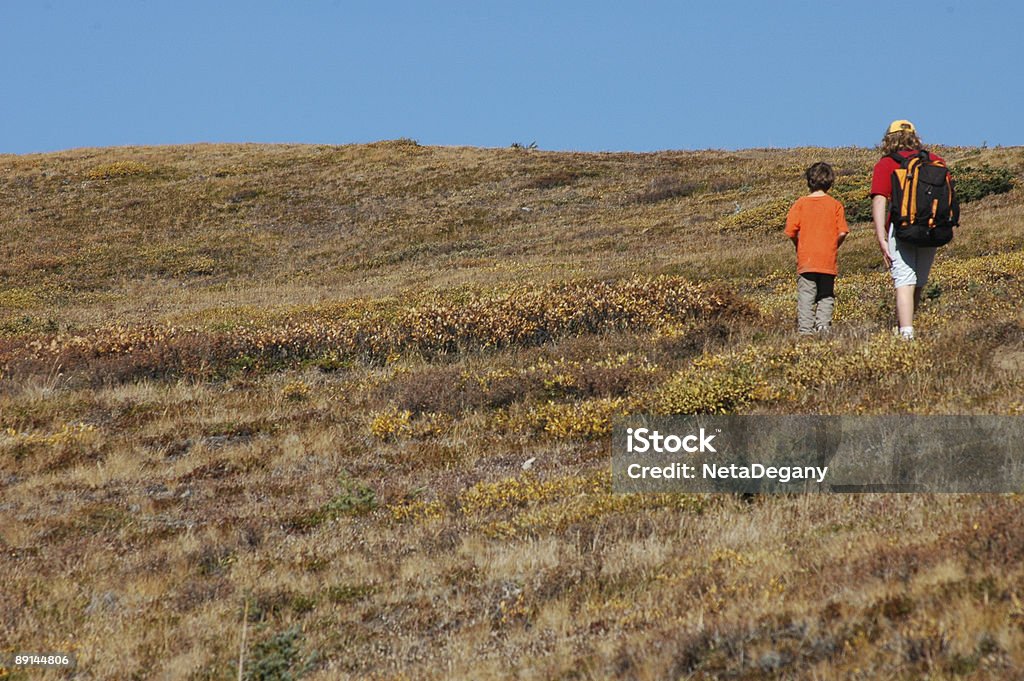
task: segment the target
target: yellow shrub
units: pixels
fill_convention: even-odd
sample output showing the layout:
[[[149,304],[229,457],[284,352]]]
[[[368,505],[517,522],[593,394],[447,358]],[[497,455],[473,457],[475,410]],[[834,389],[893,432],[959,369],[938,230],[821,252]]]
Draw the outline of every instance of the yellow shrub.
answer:
[[[787,214],[793,200],[789,199],[775,199],[754,207],[746,209],[722,219],[719,224],[723,229],[738,229],[742,230],[755,229],[767,232],[780,231],[784,228]]]
[[[439,501],[411,501],[388,506],[392,519],[396,522],[426,522],[443,519],[445,513],[445,505]]]
[[[603,470],[584,477],[572,476],[542,481],[532,476],[508,479],[492,483],[480,483],[464,491],[459,498],[461,513],[471,520],[478,519],[483,521],[481,527],[484,534],[494,537],[510,537],[545,530],[560,531],[573,524],[605,515],[642,509],[673,508],[700,514],[709,500],[702,495],[656,494],[617,494],[612,491],[610,471]],[[485,517],[498,512],[499,518],[489,520]]]
[[[83,442],[94,437],[97,432],[96,427],[90,424],[80,423],[63,423],[59,430],[51,433],[35,432],[28,432],[22,433],[12,428],[8,428],[0,434],[5,436],[9,443],[20,445],[37,445],[58,448],[64,445]],[[0,445],[4,444],[4,440],[0,439]]]
[[[0,309],[26,309],[31,308],[39,304],[41,300],[39,296],[31,291],[21,288],[13,288],[0,291]]]
[[[653,408],[655,412],[665,414],[726,414],[753,402],[771,399],[777,396],[755,367],[736,361],[734,356],[729,354],[721,356],[706,356],[696,361],[692,365],[675,376],[655,394]]]
[[[176,276],[192,276],[214,274],[217,270],[217,261],[210,256],[200,255],[192,258],[176,266],[174,270]]]
[[[371,414],[370,433],[383,440],[391,440],[409,433],[411,429],[411,413],[407,410],[398,410],[393,408],[388,410]]]
[[[533,475],[525,475],[519,478],[511,478],[495,482],[481,482],[463,491],[458,497],[459,507],[464,515],[471,517],[486,513],[511,510],[532,504],[565,498],[582,493],[594,493],[609,486],[607,481],[600,477],[585,478],[570,476],[554,479],[542,480]]]
[[[88,178],[94,180],[99,180],[150,175],[156,170],[147,164],[137,161],[127,160],[98,165],[90,169],[87,173]]]
[[[716,355],[706,355],[694,361],[691,366],[678,373],[652,395],[652,411],[664,414],[727,414],[754,403],[798,399],[809,391],[849,381],[895,381],[913,372],[932,369],[931,351],[933,346],[927,339],[909,343],[888,332],[879,332],[860,345],[844,346],[838,342],[819,339],[791,346],[780,347],[753,345]]]
[[[562,403],[548,402],[531,410],[531,417],[535,425],[554,437],[563,438],[582,438],[589,439],[601,437],[610,434],[612,429],[612,421],[615,416],[625,415],[631,412],[634,406],[631,401],[625,398],[599,398],[575,403]]]
[[[296,380],[288,383],[282,388],[281,393],[282,397],[289,401],[304,401],[309,397],[310,391],[310,386],[301,380]]]

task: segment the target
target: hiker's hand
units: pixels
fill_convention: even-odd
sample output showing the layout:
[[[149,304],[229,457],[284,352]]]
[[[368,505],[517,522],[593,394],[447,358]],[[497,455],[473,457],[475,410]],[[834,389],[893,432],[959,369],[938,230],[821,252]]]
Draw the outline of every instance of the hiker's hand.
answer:
[[[882,253],[885,264],[887,269],[891,269],[892,263],[892,258],[888,247],[889,241],[888,233],[887,206],[887,200],[885,196],[877,194],[872,196],[872,217],[875,229],[877,242]]]
[[[888,243],[880,241],[879,244],[882,254],[886,269],[891,269],[892,265],[892,258],[888,248]]]

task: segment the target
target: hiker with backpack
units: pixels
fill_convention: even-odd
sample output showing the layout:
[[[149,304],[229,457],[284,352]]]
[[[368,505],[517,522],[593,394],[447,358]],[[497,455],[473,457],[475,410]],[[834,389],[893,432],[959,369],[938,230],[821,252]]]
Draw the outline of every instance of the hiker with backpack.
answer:
[[[894,283],[899,334],[908,341],[914,338],[913,319],[938,248],[953,239],[953,228],[958,224],[959,210],[952,181],[944,160],[936,154],[925,150],[912,123],[906,120],[895,120],[889,126],[880,144],[883,155],[874,168],[870,193],[872,197],[872,215],[879,246]]]

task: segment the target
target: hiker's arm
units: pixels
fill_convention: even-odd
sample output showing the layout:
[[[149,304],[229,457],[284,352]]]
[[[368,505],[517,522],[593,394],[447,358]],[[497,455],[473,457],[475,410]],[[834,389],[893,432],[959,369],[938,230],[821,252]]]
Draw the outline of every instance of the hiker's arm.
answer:
[[[872,214],[878,243],[883,256],[886,268],[890,268],[892,264],[891,255],[888,248],[887,219],[887,200],[885,196],[877,194],[872,197]]]
[[[849,228],[845,216],[845,208],[841,203],[837,203],[836,208],[836,226],[838,236],[836,246],[837,250],[841,246],[846,237],[849,232]]]
[[[798,249],[798,236],[793,236],[791,237],[790,237],[795,249]]]

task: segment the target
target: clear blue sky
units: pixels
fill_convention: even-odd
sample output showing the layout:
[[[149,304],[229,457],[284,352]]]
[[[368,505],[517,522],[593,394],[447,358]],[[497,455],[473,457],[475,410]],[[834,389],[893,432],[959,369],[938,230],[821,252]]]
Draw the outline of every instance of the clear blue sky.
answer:
[[[732,0],[631,2],[603,0],[467,0],[460,2],[265,0],[1,0],[0,5],[0,153],[21,153],[89,146],[207,142],[298,142],[339,144],[410,136],[423,144],[498,146],[536,141],[542,149],[617,150],[874,145],[893,117],[915,121],[926,143],[1024,145],[1024,53],[1020,50],[1024,3],[951,0],[924,3]]]

